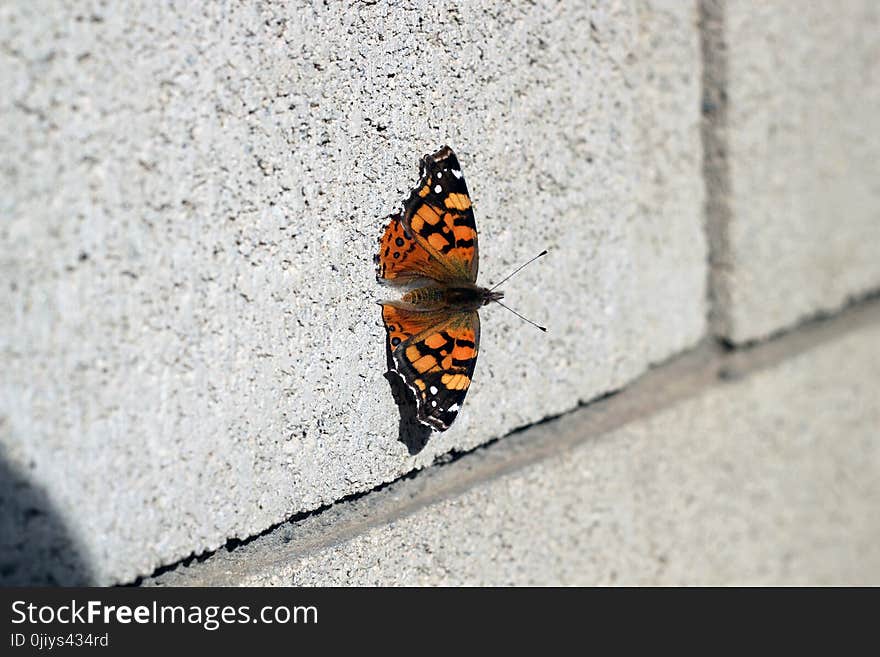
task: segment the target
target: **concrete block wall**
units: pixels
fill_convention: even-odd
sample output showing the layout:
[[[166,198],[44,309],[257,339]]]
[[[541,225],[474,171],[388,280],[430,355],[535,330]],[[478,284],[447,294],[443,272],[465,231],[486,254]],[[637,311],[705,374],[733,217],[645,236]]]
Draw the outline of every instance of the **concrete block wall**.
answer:
[[[710,213],[716,242],[714,276],[716,333],[739,345],[771,336],[817,314],[832,312],[878,289],[880,278],[880,174],[880,100],[880,6],[870,0],[848,0],[840,4],[728,1],[703,2],[710,151],[707,160],[716,195]]]
[[[405,481],[335,512],[329,519],[312,518],[269,534],[237,550],[154,577],[149,585],[496,585],[859,585],[880,583],[880,545],[877,541],[880,500],[880,408],[875,399],[880,380],[880,360],[864,358],[880,341],[880,314],[875,307],[869,322],[821,337],[809,336],[805,345],[784,344],[782,361],[764,351],[723,366],[744,375],[733,381],[718,379],[712,358],[700,352],[644,379],[621,395],[502,441],[501,445],[416,480]]]
[[[445,453],[468,451],[522,428],[629,386],[653,366],[690,349],[713,333],[733,342],[755,340],[880,286],[880,275],[865,256],[817,271],[798,286],[794,280],[807,265],[800,247],[821,244],[823,227],[837,223],[840,249],[877,225],[876,181],[867,162],[877,136],[849,159],[851,126],[827,136],[843,174],[828,184],[854,208],[841,223],[812,203],[802,216],[800,238],[778,248],[799,265],[767,282],[754,273],[769,263],[737,240],[756,220],[738,194],[756,151],[737,141],[761,131],[747,124],[759,99],[798,92],[805,111],[811,96],[796,79],[780,88],[771,71],[754,77],[748,59],[734,64],[749,11],[745,5],[648,0],[558,4],[476,0],[472,2],[138,4],[20,3],[0,7],[0,70],[4,157],[1,287],[0,465],[8,475],[0,492],[0,577],[5,582],[123,583],[267,531],[333,532],[327,508],[347,508],[351,497],[418,470],[442,471]],[[389,293],[373,284],[372,257],[384,216],[397,208],[417,178],[417,158],[445,143],[456,148],[472,193],[481,241],[481,283],[495,280],[545,246],[552,254],[505,286],[513,307],[550,327],[545,337],[497,307],[484,309],[481,354],[468,400],[454,427],[417,449],[400,438],[399,415],[384,377],[385,354],[376,301]],[[556,500],[560,516],[573,519],[552,549],[567,565],[529,572],[537,553],[446,581],[600,581],[565,556],[580,539],[577,509]],[[790,66],[799,75],[812,48],[859,66],[842,85],[877,75],[876,49],[857,23],[874,17],[869,4],[851,4],[826,27],[863,36],[856,54],[802,31],[804,57]],[[262,558],[254,551],[249,574],[227,582],[346,582],[329,574],[369,553],[359,549],[322,560],[328,576],[305,577],[292,560],[274,580],[258,574]],[[788,294],[794,285],[808,300],[791,310],[740,301],[741,294]],[[703,407],[695,402],[641,436],[693,429]],[[794,122],[787,142],[767,141],[765,156],[786,159],[792,142],[809,151],[811,135]],[[427,523],[482,521],[458,506],[425,508]],[[780,235],[798,222],[798,208],[779,218],[769,193],[759,207]],[[817,174],[818,156],[786,193],[797,200]],[[769,45],[787,26],[784,9],[773,4],[780,17],[762,24]],[[714,425],[699,425],[717,447],[732,439]],[[527,491],[539,503],[565,491],[547,487]],[[602,461],[612,473],[628,455],[625,448]],[[437,534],[431,549],[441,551],[458,538]],[[314,513],[316,530],[286,523]],[[729,414],[757,393],[731,395]],[[353,582],[393,581],[386,570]],[[706,97],[729,86],[731,92],[713,107]],[[225,568],[220,553],[206,559],[207,568]],[[576,459],[569,479],[591,467]],[[763,65],[760,47],[742,53]],[[509,577],[508,566],[532,574]],[[622,582],[641,579],[620,569]],[[444,581],[434,573],[414,580]]]

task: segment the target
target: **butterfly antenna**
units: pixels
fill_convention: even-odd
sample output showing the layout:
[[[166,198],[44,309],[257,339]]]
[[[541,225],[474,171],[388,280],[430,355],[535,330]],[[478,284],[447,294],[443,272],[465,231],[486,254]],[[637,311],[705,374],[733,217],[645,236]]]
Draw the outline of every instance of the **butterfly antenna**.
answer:
[[[490,291],[495,289],[508,280],[524,268],[539,258],[547,254],[549,252],[545,250],[540,253],[516,269],[498,283],[494,285],[490,288]]]
[[[508,310],[521,319],[537,328],[543,332],[547,331],[546,327],[541,326],[529,319],[525,317],[516,311],[496,299],[494,301],[503,307]]]

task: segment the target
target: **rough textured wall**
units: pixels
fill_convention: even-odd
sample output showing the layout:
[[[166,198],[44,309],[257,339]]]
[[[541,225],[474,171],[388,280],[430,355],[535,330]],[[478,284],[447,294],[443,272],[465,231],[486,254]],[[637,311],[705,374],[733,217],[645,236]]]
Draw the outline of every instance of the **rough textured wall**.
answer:
[[[3,488],[8,509],[33,491],[14,523],[21,541],[6,541],[7,582],[30,578],[22,563],[48,581],[124,582],[166,563],[260,531],[278,521],[390,480],[453,449],[471,447],[626,384],[652,363],[694,343],[704,332],[705,243],[702,237],[699,122],[699,57],[695,6],[677,2],[515,3],[501,2],[8,3],[0,7],[0,67],[2,132],[2,274],[0,346],[5,370],[0,387],[0,457],[23,485]],[[398,415],[387,384],[371,259],[383,217],[399,206],[416,177],[417,157],[446,143],[457,149],[472,193],[481,237],[482,282],[493,281],[544,246],[553,254],[509,284],[507,297],[517,309],[551,327],[545,337],[497,307],[483,312],[483,345],[472,390],[457,424],[414,456],[398,438]],[[48,524],[36,551],[27,508]],[[71,557],[34,562],[36,552]]]
[[[869,358],[880,339],[880,314],[875,306],[872,321],[862,328],[847,327],[829,340],[755,372],[756,355],[745,355],[752,369],[737,380],[702,380],[702,387],[651,413],[652,400],[696,373],[692,362],[624,392],[601,409],[589,408],[526,431],[527,441],[514,440],[469,457],[473,467],[495,475],[473,482],[464,469],[401,482],[375,496],[385,500],[357,500],[355,509],[341,509],[333,523],[322,525],[320,516],[279,530],[235,551],[160,576],[149,583],[161,585],[638,585],[867,585],[880,583],[880,478],[879,407],[874,398],[880,382],[880,360]],[[545,458],[505,471],[504,461],[522,460],[530,451],[526,443],[537,445]],[[410,498],[428,497],[427,503],[385,519],[383,505],[405,509]],[[644,413],[627,419],[613,408],[624,399]],[[602,415],[624,421],[623,426],[602,429]],[[441,499],[431,500],[424,492],[437,491]],[[345,532],[360,521],[359,531]]]
[[[722,146],[716,154],[714,189],[719,198],[714,209],[716,249],[715,293],[718,300],[716,332],[735,343],[761,339],[817,314],[837,310],[848,301],[880,289],[880,92],[880,5],[870,0],[849,0],[840,3],[736,2],[703,1],[704,31],[707,36],[707,87],[724,90],[711,99],[717,122],[712,129]]]

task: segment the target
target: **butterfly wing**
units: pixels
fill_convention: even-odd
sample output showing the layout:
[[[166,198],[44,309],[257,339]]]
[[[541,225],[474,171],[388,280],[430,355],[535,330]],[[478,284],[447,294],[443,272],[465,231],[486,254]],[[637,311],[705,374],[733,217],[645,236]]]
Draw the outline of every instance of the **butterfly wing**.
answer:
[[[420,184],[414,189],[405,205],[403,221],[409,233],[452,274],[454,280],[476,283],[478,268],[478,237],[470,198],[457,156],[447,145],[433,154],[424,156],[420,163]]]
[[[470,199],[457,157],[449,147],[443,147],[434,154],[424,156],[420,163],[420,182],[406,202],[402,214],[392,215],[389,223],[379,242],[380,251],[375,258],[378,279],[393,283],[409,283],[415,279],[426,278],[448,283],[461,282],[476,283],[478,268],[478,247],[476,226]]]
[[[477,358],[480,330],[479,317],[476,311],[450,313],[446,312],[420,311],[402,302],[383,303],[383,317],[394,370],[414,393],[416,400],[417,417],[420,422],[439,431],[445,431],[456,418],[469,388]]]
[[[397,285],[407,285],[424,279],[445,280],[451,275],[448,269],[435,257],[413,238],[404,226],[402,212],[388,217],[389,222],[379,242],[379,252],[374,258],[377,280]]]

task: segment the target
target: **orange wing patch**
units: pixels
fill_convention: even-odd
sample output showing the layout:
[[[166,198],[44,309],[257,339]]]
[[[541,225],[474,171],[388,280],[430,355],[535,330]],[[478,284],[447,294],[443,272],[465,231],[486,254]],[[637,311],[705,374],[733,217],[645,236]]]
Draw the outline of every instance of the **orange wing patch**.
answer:
[[[467,210],[472,206],[469,198],[466,194],[456,193],[453,192],[448,194],[444,200],[444,204],[448,208],[462,211]]]
[[[377,280],[398,284],[404,284],[420,278],[436,279],[446,275],[446,270],[426,248],[410,236],[403,224],[400,214],[389,217],[390,221],[379,241],[379,252],[374,258]]]
[[[435,326],[439,323],[443,323],[445,318],[442,314],[420,311],[409,308],[406,304],[399,302],[386,302],[381,304],[383,321],[388,339],[388,347],[394,350],[403,343]]]
[[[409,225],[415,239],[429,254],[440,262],[446,272],[439,280],[443,282],[452,282],[459,281],[472,283],[476,281],[475,269],[477,265],[477,236],[472,213],[469,209],[463,211],[458,209],[442,209],[426,203],[419,203],[410,209]]]

